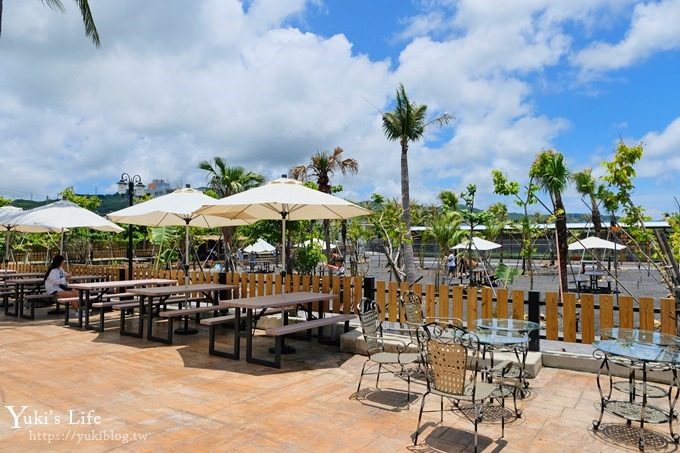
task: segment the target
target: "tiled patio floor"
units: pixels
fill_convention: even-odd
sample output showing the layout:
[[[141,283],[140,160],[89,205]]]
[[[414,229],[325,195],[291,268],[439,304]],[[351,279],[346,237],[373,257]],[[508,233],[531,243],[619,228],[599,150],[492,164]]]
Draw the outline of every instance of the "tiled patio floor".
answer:
[[[420,398],[407,410],[404,404],[406,384],[387,376],[381,383],[381,392],[371,388],[356,398],[355,391],[364,357],[339,353],[336,347],[291,340],[299,352],[284,358],[282,371],[207,355],[207,332],[188,337],[175,336],[177,344],[168,346],[119,335],[115,327],[102,334],[63,327],[57,320],[42,320],[32,322],[0,317],[1,405],[10,407],[37,418],[19,420],[20,429],[13,429],[14,420],[8,407],[0,408],[0,451],[169,451],[176,448],[185,451],[377,451],[381,452],[434,451],[471,451],[472,425],[455,414],[445,414],[444,423],[438,425],[439,414],[425,414],[427,426],[415,448],[409,439],[416,426]],[[531,383],[531,396],[518,404],[524,412],[522,419],[511,420],[506,426],[505,438],[500,440],[500,423],[480,424],[480,444],[483,451],[523,452],[570,451],[605,452],[638,450],[635,440],[625,441],[626,424],[605,413],[603,430],[593,434],[591,421],[598,415],[595,375],[545,368]],[[648,439],[648,451],[674,451],[677,446],[658,436]],[[667,424],[653,427],[658,433],[667,433]],[[438,409],[438,401],[433,397],[428,407]],[[415,384],[413,390],[422,394],[424,387]],[[272,343],[262,338],[259,343],[264,347]]]

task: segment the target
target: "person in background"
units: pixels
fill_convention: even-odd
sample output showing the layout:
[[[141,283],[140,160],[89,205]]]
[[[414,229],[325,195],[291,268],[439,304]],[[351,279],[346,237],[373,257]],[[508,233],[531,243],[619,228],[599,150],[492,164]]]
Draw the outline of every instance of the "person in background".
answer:
[[[448,275],[449,276],[456,276],[456,259],[452,249],[447,257]]]
[[[344,259],[338,252],[332,253],[329,261],[327,265],[328,268],[336,272],[337,275],[341,277],[345,276],[346,270],[344,264]]]
[[[78,291],[68,287],[68,279],[71,275],[63,269],[65,261],[64,257],[58,254],[54,256],[53,260],[46,273],[44,279],[44,284],[47,294],[54,295],[59,298],[69,298],[78,297],[79,295]],[[72,308],[77,311],[79,310],[79,305],[78,301],[72,301],[71,304]]]

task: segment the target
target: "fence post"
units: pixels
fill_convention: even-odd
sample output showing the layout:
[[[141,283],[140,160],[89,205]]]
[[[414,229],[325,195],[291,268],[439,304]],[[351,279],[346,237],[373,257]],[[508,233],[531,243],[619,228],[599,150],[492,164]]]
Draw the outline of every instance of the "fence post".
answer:
[[[227,282],[227,274],[225,269],[225,272],[219,272],[218,277],[218,283],[221,284],[226,284]],[[231,298],[228,291],[227,290],[223,290],[219,292],[219,297],[220,301],[225,300],[231,299]]]
[[[540,324],[540,292],[534,291],[529,291],[528,296],[528,320]],[[536,330],[529,333],[529,351],[533,351],[537,352],[540,351],[540,330]]]
[[[361,311],[366,311],[371,308],[367,306],[367,301],[375,301],[375,277],[363,277],[363,296],[365,299],[363,307],[360,307]]]
[[[118,280],[121,281],[129,279],[127,278],[126,277],[126,269],[122,267],[121,267],[119,268],[118,269]]]

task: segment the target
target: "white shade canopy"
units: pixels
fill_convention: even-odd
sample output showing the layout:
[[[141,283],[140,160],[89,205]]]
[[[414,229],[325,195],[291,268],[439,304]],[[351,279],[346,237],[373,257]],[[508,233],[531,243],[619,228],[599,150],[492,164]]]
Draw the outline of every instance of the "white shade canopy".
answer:
[[[272,253],[275,251],[275,247],[263,239],[259,238],[255,243],[248,246],[243,249],[244,252],[249,253]]]
[[[479,251],[486,251],[495,249],[503,247],[502,245],[477,237],[472,237],[472,248]],[[453,250],[468,249],[469,247],[469,240],[467,239],[452,247]]]
[[[0,226],[1,226],[8,231],[29,232],[35,232],[39,233],[42,232],[59,231],[59,229],[49,228],[44,226],[34,225],[17,225],[16,218],[24,212],[21,208],[10,206],[6,206],[1,208],[0,209]]]
[[[306,240],[299,244],[297,244],[297,247],[307,247],[313,244],[320,247],[324,249],[326,245],[326,243],[323,239],[314,238],[312,239]],[[331,244],[331,249],[337,248],[336,247],[332,242]]]
[[[609,241],[596,237],[591,236],[569,244],[568,249],[572,251],[576,250],[595,249],[622,250],[626,248],[626,246]]]
[[[195,227],[210,228],[245,224],[250,222],[242,220],[234,220],[216,216],[201,215],[194,212],[202,206],[217,201],[217,200],[193,188],[187,187],[173,192],[108,214],[108,218],[114,222],[157,227],[172,226],[183,226],[187,224]]]
[[[67,229],[82,227],[90,228],[101,231],[112,232],[120,232],[124,229],[93,212],[67,200],[61,200],[56,202],[25,211],[20,214],[12,220],[16,226],[17,231],[24,231],[19,228],[45,228],[41,231],[63,231]]]

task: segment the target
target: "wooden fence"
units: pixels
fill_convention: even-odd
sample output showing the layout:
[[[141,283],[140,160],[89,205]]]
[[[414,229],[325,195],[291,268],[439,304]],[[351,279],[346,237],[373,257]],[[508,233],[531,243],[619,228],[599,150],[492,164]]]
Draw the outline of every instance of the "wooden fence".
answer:
[[[637,304],[631,296],[619,295],[617,305],[615,296],[610,294],[596,295],[582,293],[579,300],[576,293],[566,293],[561,304],[557,292],[545,292],[539,303],[542,327],[541,338],[571,342],[593,343],[602,328],[616,327],[654,330],[676,335],[675,302],[674,298],[664,298],[657,301],[650,297],[640,297]],[[425,307],[427,316],[444,320],[455,318],[461,319],[471,328],[475,319],[483,317],[508,317],[526,320],[528,311],[528,294],[523,290],[494,289],[487,287],[474,287],[416,284],[413,288],[414,293],[420,296]],[[326,304],[325,310],[338,313],[356,313],[364,293],[369,293],[387,322],[404,322],[403,312],[400,308],[400,297],[408,295],[408,284],[382,281],[353,276],[340,277],[300,275],[296,274],[287,279],[286,291],[307,291],[339,294],[339,300]],[[282,277],[275,273],[233,273],[225,274],[190,271],[189,278],[192,283],[218,283],[221,278],[224,283],[239,285],[241,297],[280,294],[283,290]],[[70,271],[75,275],[98,275],[111,280],[127,279],[127,268],[112,266],[92,266],[71,264]],[[183,283],[185,274],[180,270],[154,270],[150,268],[136,268],[132,278],[171,278]],[[9,265],[20,272],[45,270],[44,266],[24,264]]]

